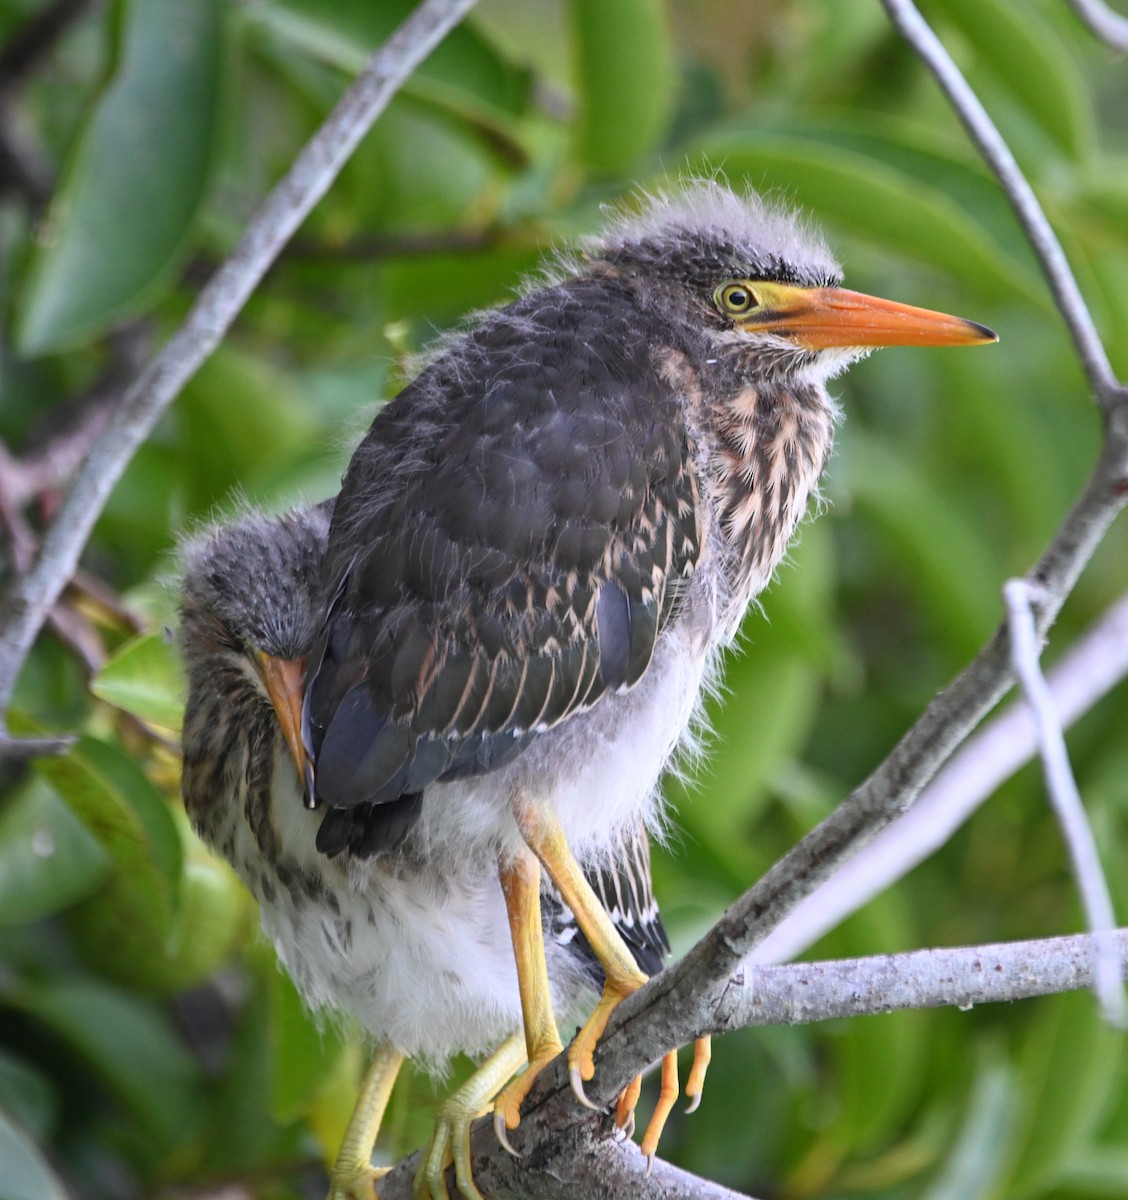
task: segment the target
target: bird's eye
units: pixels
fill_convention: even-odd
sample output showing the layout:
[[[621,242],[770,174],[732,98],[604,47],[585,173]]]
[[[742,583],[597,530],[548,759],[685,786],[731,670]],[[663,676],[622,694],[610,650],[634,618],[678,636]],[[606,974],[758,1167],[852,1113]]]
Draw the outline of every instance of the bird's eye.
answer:
[[[720,285],[714,292],[714,300],[718,308],[727,315],[738,316],[746,314],[759,305],[759,300],[755,293],[744,283],[736,282],[729,282]]]

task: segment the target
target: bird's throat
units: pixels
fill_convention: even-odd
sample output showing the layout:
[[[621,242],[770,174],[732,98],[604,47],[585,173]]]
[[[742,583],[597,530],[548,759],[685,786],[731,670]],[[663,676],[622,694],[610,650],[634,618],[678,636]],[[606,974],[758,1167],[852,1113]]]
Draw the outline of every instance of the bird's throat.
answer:
[[[823,388],[807,384],[746,384],[710,406],[705,418],[709,445],[706,465],[713,510],[725,552],[726,572],[737,619],[750,599],[767,584],[788,546],[826,467],[833,441],[834,410]]]

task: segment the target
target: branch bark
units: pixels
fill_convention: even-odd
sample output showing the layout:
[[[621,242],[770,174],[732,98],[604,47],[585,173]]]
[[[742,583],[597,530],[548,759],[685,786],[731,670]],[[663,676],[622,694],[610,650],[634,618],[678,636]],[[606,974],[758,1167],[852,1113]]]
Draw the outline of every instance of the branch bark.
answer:
[[[215,348],[273,260],[326,190],[368,129],[415,68],[472,6],[475,0],[424,0],[374,55],[252,219],[231,255],[203,290],[182,325],[127,392],[77,474],[32,568],[11,588],[0,633],[0,718],[6,711],[18,674],[55,600],[73,574],[93,526],[124,469],[170,403]]]
[[[956,1006],[965,1011],[980,1003],[1010,1002],[1092,986],[1094,938],[1088,934],[1009,943],[810,963],[750,967],[729,981],[715,1010],[703,1015],[696,1034],[721,1034],[745,1027],[806,1023],[911,1009]],[[610,1119],[580,1108],[570,1093],[566,1072],[558,1061],[537,1086],[524,1109],[522,1125],[511,1137],[526,1156],[515,1160],[497,1144],[489,1117],[476,1125],[472,1141],[475,1178],[484,1194],[495,1200],[629,1194],[639,1200],[728,1200],[737,1194],[657,1160],[651,1178],[645,1178],[643,1158],[635,1147],[612,1138]],[[381,1200],[409,1200],[418,1153],[400,1162],[380,1183]],[[1116,930],[1110,938],[1122,979],[1128,972],[1128,930]]]

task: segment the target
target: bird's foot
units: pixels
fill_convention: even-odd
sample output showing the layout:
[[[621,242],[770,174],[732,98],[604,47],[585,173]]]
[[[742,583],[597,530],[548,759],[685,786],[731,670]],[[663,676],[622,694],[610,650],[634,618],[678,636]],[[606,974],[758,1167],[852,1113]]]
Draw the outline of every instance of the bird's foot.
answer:
[[[457,1188],[466,1200],[484,1200],[474,1181],[471,1164],[470,1131],[473,1120],[488,1110],[490,1103],[502,1085],[525,1060],[524,1036],[516,1034],[506,1040],[461,1087],[439,1105],[431,1141],[424,1151],[422,1159],[413,1181],[413,1190],[416,1200],[450,1200],[444,1173],[453,1163]]]
[[[379,1200],[375,1182],[389,1172],[390,1168],[377,1168],[368,1163],[344,1164],[339,1160],[334,1166],[331,1174],[328,1200]]]
[[[473,1180],[470,1153],[470,1125],[480,1111],[479,1106],[468,1106],[459,1099],[459,1093],[455,1093],[439,1107],[431,1141],[424,1151],[420,1165],[413,1180],[413,1190],[416,1200],[450,1200],[444,1175],[448,1167],[454,1165],[457,1188],[467,1200],[484,1200]]]
[[[679,1093],[677,1051],[672,1051],[663,1057],[660,1091],[655,1110],[647,1126],[640,1147],[647,1160],[647,1175],[651,1170],[661,1136]],[[707,1037],[696,1040],[693,1061],[685,1090],[688,1101],[687,1113],[694,1113],[700,1102],[705,1077],[711,1057],[711,1039]],[[632,1136],[635,1128],[635,1111],[641,1088],[641,1077],[637,1075],[620,1096],[616,1107],[615,1126],[628,1138]]]
[[[529,1058],[528,1066],[498,1095],[494,1103],[494,1128],[499,1143],[511,1154],[520,1158],[519,1153],[509,1141],[508,1132],[516,1129],[520,1123],[520,1108],[540,1073],[564,1048],[558,1039],[546,1039]]]
[[[568,1051],[569,1076],[572,1090],[577,1100],[587,1108],[597,1108],[588,1099],[582,1085],[594,1077],[594,1051],[605,1030],[612,1013],[619,1004],[647,981],[647,977],[636,969],[635,976],[612,980],[608,978],[600,999],[591,1015],[574,1039]]]

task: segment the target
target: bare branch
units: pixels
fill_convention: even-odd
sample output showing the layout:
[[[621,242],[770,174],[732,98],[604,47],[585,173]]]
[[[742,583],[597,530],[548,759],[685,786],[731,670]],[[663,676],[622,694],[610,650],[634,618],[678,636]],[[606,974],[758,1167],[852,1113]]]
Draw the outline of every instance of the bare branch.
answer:
[[[75,738],[69,735],[34,737],[15,737],[0,730],[0,759],[21,760],[39,757],[51,757],[63,755],[73,746]]]
[[[1017,700],[967,742],[928,786],[908,813],[878,835],[798,905],[755,951],[752,961],[777,964],[794,958],[941,847],[1006,779],[1035,756],[1037,745],[1035,731],[1028,707]],[[1066,727],[1128,676],[1128,598],[1126,594],[1067,652],[1049,673],[1049,685],[1055,707]]]
[[[186,319],[130,389],[82,465],[30,571],[12,589],[0,635],[0,714],[6,709],[19,672],[50,609],[77,565],[82,549],[117,480],[162,413],[217,345],[278,252],[329,186],[364,134],[411,72],[472,6],[475,0],[424,0],[374,55],[252,219],[235,249],[200,295]]]
[[[1066,937],[812,963],[751,967],[729,982],[715,1010],[704,1019],[697,1033],[722,1034],[743,1027],[802,1023],[912,1009],[1008,1002],[1092,986],[1094,940],[1089,934]],[[580,1195],[633,1195],[645,1200],[684,1196],[687,1200],[729,1200],[735,1194],[658,1161],[651,1179],[644,1178],[644,1162],[636,1147],[612,1139],[610,1122],[577,1107],[559,1060],[533,1091],[514,1139],[527,1156],[515,1161],[496,1144],[489,1118],[477,1124],[473,1138],[475,1178],[485,1194],[497,1200],[512,1196],[531,1200]],[[407,1200],[419,1157],[416,1153],[396,1166],[380,1183],[381,1200]],[[1128,930],[1116,930],[1110,938],[1121,978],[1128,969]]]
[[[966,1009],[978,1004],[1015,1001],[1090,987],[1094,982],[1093,962],[1099,939],[1087,933],[1069,936],[961,948],[923,950],[900,954],[812,963],[748,967],[747,982],[735,981],[707,1032],[717,1034],[748,1026],[802,1023],[910,1009],[955,1006]],[[1128,967],[1128,929],[1113,930],[1107,938],[1117,979],[1122,980]]]
[[[611,1120],[578,1107],[570,1092],[559,1096],[549,1125],[542,1112],[526,1117],[512,1137],[524,1156],[516,1159],[498,1145],[489,1117],[476,1124],[472,1138],[472,1158],[475,1182],[488,1200],[574,1200],[578,1197],[630,1197],[634,1200],[750,1200],[742,1195],[656,1158],[651,1175],[646,1176],[646,1161],[635,1144],[611,1136]],[[413,1200],[412,1180],[421,1155],[417,1152],[397,1164],[379,1183],[379,1200]],[[447,1182],[453,1185],[453,1172]]]
[[[1046,274],[1057,305],[1069,329],[1083,367],[1098,402],[1106,409],[1119,399],[1121,405],[1128,403],[1128,396],[1115,375],[1066,256],[1031,187],[990,116],[938,38],[910,0],[881,0],[894,26],[900,31],[935,77],[1009,199]]]
[[[1013,665],[1034,718],[1048,791],[1069,851],[1090,929],[1093,933],[1096,958],[1094,965],[1095,988],[1107,1021],[1123,1028],[1126,1018],[1125,999],[1116,957],[1116,948],[1108,936],[1115,925],[1113,906],[1090,824],[1074,778],[1059,717],[1051,693],[1039,665],[1040,648],[1032,614],[1030,589],[1025,580],[1010,580],[1003,588],[1009,619]]]
[[[1128,53],[1128,18],[1113,12],[1103,0],[1068,0],[1071,6],[1084,24],[1101,40],[1114,49],[1122,53]]]

